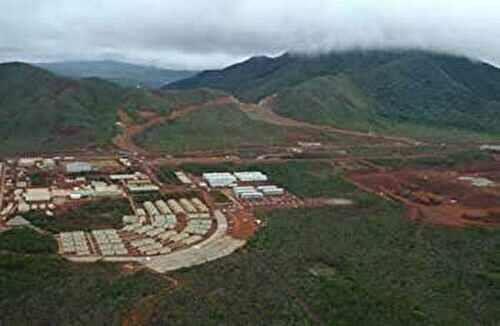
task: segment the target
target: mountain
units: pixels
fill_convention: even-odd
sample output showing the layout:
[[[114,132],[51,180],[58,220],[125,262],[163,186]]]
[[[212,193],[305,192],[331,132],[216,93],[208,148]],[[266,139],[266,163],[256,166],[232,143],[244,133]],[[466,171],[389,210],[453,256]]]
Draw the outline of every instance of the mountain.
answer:
[[[245,101],[256,102],[267,96],[274,95],[273,108],[276,112],[299,120],[365,130],[396,124],[405,124],[464,130],[500,135],[500,70],[488,64],[450,55],[408,50],[404,51],[350,51],[311,56],[286,54],[277,58],[257,57],[219,71],[207,71],[167,86],[171,88],[211,87],[228,91]]]
[[[74,148],[87,145],[102,145],[108,143],[115,131],[116,109],[120,102],[123,95],[124,89],[109,82],[93,78],[81,80],[73,80],[60,77],[42,69],[23,63],[0,64],[0,128],[0,150],[5,151],[38,151]]]
[[[169,83],[193,76],[196,73],[192,71],[176,70],[170,70],[149,66],[145,66],[107,60],[108,61],[72,61],[64,62],[44,63],[36,64],[40,67],[62,76],[79,79],[84,78],[95,77],[114,82],[123,86],[134,87],[139,85],[144,87],[153,88],[159,88]]]

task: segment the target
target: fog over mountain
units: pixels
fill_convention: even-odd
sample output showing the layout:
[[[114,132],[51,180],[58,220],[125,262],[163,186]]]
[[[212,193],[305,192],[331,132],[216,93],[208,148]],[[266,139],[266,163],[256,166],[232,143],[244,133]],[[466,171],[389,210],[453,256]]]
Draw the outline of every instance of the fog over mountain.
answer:
[[[2,4],[0,50],[0,61],[22,60],[27,61],[96,60],[111,59],[178,69],[196,69],[219,68],[255,55],[276,55],[286,51],[312,52],[358,48],[416,48],[449,52],[500,64],[500,49],[498,41],[500,2],[488,0],[465,1],[449,0],[351,0],[347,1],[313,0],[304,1],[292,0],[197,0],[185,1],[133,0],[129,1],[107,0],[68,1],[64,0],[33,1],[28,0],[3,0]]]

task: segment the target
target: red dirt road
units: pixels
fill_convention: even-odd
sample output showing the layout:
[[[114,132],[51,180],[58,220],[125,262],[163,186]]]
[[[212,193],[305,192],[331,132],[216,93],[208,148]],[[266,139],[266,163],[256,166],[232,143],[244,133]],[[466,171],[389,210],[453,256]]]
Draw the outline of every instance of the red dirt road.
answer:
[[[226,96],[204,103],[185,107],[173,110],[169,115],[165,116],[149,112],[142,117],[148,119],[145,123],[139,124],[134,124],[130,118],[124,110],[120,108],[118,112],[120,121],[124,127],[122,132],[113,139],[113,144],[122,150],[145,154],[148,152],[134,143],[134,137],[142,133],[146,130],[155,126],[175,120],[187,114],[201,109],[206,106],[213,105],[221,105],[234,103],[235,99],[229,96]]]

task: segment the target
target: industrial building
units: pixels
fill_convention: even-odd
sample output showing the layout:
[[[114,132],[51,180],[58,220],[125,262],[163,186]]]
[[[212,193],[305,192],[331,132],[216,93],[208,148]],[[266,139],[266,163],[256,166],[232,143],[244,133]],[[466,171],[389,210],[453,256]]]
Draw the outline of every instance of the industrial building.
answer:
[[[192,182],[187,176],[184,172],[178,171],[179,172],[175,172],[175,174],[178,179],[181,183],[185,185],[189,185],[193,183]]]
[[[481,147],[480,145],[480,150],[484,151],[499,152],[500,152],[500,145],[482,145]]]
[[[239,198],[250,200],[261,199],[265,196],[254,187],[252,186],[242,186],[240,187],[234,187],[233,190],[234,195]]]
[[[261,199],[265,196],[260,192],[256,192],[258,191],[254,192],[246,192],[241,194],[240,197],[240,198],[248,200],[256,200]]]
[[[51,200],[51,193],[49,189],[47,188],[29,188],[24,195],[25,201],[29,203],[36,202],[47,202]]]
[[[173,213],[177,215],[180,214],[184,214],[186,213],[184,209],[177,201],[173,199],[169,199],[167,202],[168,205],[173,212]]]
[[[164,200],[157,200],[155,203],[156,207],[157,207],[161,214],[165,215],[170,214],[172,214],[172,212],[171,210],[165,202]]]
[[[160,213],[156,207],[152,202],[148,201],[145,201],[143,205],[149,216],[152,218],[157,216],[161,214]]]
[[[42,158],[40,157],[33,157],[31,158],[20,158],[17,163],[19,167],[34,167],[37,162],[42,160]]]
[[[94,169],[92,165],[86,162],[70,162],[65,165],[65,169],[66,173],[71,174],[83,173],[92,172]]]
[[[130,192],[136,192],[134,193],[141,192],[153,192],[158,191],[161,189],[159,187],[155,185],[150,183],[140,184],[133,184],[129,183],[128,185],[127,183],[127,187]]]
[[[265,196],[277,196],[284,195],[285,192],[283,188],[280,188],[274,185],[268,185],[264,186],[261,186],[257,187],[258,191],[262,192]]]
[[[181,198],[179,201],[181,205],[185,210],[188,213],[196,213],[197,211],[197,210],[190,201],[185,198]]]
[[[239,181],[244,182],[264,182],[268,180],[268,179],[267,175],[263,174],[262,172],[256,171],[246,171],[242,172],[235,172],[234,175]]]
[[[110,180],[115,181],[128,180],[132,180],[137,178],[137,175],[135,174],[112,174],[114,175],[110,175]]]
[[[191,201],[193,205],[197,208],[197,210],[203,213],[205,213],[209,212],[209,209],[200,199],[196,198],[192,198]]]
[[[104,182],[97,181],[93,181],[92,184],[93,190],[95,191],[91,194],[96,197],[108,197],[121,196],[122,192],[120,188],[116,185],[109,185]]]
[[[227,187],[231,186],[235,184],[237,180],[235,176],[234,176],[230,173],[204,173],[202,176],[203,180],[207,182],[210,187],[214,188],[223,187]]]

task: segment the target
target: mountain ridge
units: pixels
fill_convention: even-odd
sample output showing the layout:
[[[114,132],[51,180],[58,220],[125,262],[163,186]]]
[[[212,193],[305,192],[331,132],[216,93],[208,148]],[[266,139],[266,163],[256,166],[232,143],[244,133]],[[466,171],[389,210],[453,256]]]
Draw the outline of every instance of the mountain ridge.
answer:
[[[98,60],[94,61],[65,61],[45,63],[36,63],[35,65],[42,68],[64,77],[79,79],[92,77],[96,77],[114,82],[122,86],[129,87],[133,87],[140,86],[150,88],[159,88],[169,83],[193,76],[197,72],[195,71],[166,69],[153,66],[135,64],[112,60]]]
[[[500,104],[500,69],[486,63],[458,56],[414,50],[397,51],[368,50],[336,52],[314,56],[303,56],[287,54],[275,58],[251,59],[219,71],[208,71],[165,87],[170,88],[210,87],[230,92],[243,101],[256,102],[270,95],[276,95],[277,99],[273,108],[277,113],[315,123],[342,123],[338,127],[353,126],[364,131],[387,124],[406,123],[443,128],[461,129],[481,133],[500,134],[499,122]],[[340,95],[333,83],[323,83],[325,89],[321,90],[318,84],[313,86],[309,81],[322,77],[337,78],[343,76],[351,81],[350,91],[355,89],[359,96],[369,100],[375,113],[370,120],[360,124],[355,113],[350,119],[337,119],[347,112],[344,102],[338,100]],[[363,109],[354,107],[350,110],[360,110],[358,116],[363,118]]]

